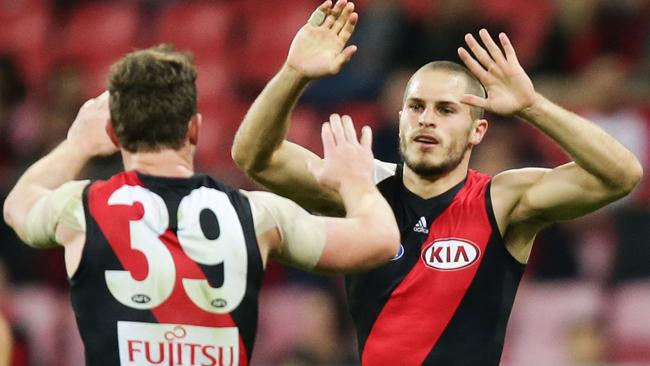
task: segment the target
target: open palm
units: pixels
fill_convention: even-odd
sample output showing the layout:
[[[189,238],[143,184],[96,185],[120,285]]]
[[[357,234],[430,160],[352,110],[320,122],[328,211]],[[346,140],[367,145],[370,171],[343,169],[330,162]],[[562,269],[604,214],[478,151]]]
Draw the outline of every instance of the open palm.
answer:
[[[337,73],[345,63],[349,61],[356,50],[356,46],[345,46],[354,30],[358,17],[354,10],[354,4],[345,0],[340,0],[332,7],[331,1],[326,1],[316,11],[325,14],[325,20],[319,25],[308,23],[299,30],[292,42],[287,59],[287,65],[298,71],[306,77],[314,79]]]
[[[487,93],[487,99],[472,95],[466,95],[462,101],[467,104],[485,109],[493,113],[503,115],[513,115],[531,106],[535,98],[535,92],[532,82],[519,63],[514,50],[507,36],[503,32],[499,36],[503,52],[484,28],[478,33],[487,49],[486,51],[471,34],[466,35],[465,39],[474,56],[470,55],[468,51],[461,47],[458,51],[460,57],[471,72],[479,79],[486,89]]]

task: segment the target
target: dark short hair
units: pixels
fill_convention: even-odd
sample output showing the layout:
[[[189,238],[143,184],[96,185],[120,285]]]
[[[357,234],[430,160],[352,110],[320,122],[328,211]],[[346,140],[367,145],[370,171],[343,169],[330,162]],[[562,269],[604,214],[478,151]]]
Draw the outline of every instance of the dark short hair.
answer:
[[[179,149],[184,144],[190,120],[197,110],[196,71],[191,54],[177,51],[172,45],[164,44],[158,46],[129,53],[111,66],[109,77],[109,101],[112,126],[122,147],[129,152],[138,152],[157,151],[164,148]]]
[[[435,71],[439,70],[462,75],[467,82],[466,89],[467,94],[470,94],[485,98],[487,95],[485,88],[475,75],[468,70],[465,66],[451,61],[435,61],[426,64],[420,68],[413,74],[409,80],[405,90],[404,98],[406,98],[406,92],[409,88],[414,76],[423,71]],[[470,113],[472,120],[481,119],[484,114],[483,108],[475,107],[470,107]]]

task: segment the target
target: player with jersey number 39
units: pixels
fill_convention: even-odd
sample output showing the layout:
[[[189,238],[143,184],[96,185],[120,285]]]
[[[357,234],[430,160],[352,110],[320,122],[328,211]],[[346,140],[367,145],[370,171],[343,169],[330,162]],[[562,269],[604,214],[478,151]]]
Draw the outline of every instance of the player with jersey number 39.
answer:
[[[194,173],[193,152],[199,137],[202,120],[196,109],[196,72],[190,57],[166,45],[129,54],[111,67],[109,91],[83,105],[69,132],[66,140],[27,170],[4,202],[4,219],[27,244],[41,249],[63,245],[73,305],[88,365],[248,365],[251,356],[257,322],[258,294],[268,257],[311,271],[338,272],[366,270],[392,259],[399,246],[399,233],[390,208],[372,182],[373,162],[370,131],[366,129],[358,140],[354,130],[337,122],[323,124],[324,163],[312,169],[315,180],[340,193],[348,213],[345,218],[314,217],[292,202],[270,193],[237,191],[205,175]],[[120,149],[125,170],[105,181],[73,180],[91,157],[113,153]]]
[[[556,105],[535,91],[530,79],[518,62],[514,49],[507,36],[500,33],[496,42],[485,29],[478,31],[482,44],[470,33],[464,38],[469,49],[459,48],[459,56],[466,66],[446,61],[429,62],[413,74],[406,88],[399,117],[399,140],[403,164],[376,162],[375,182],[391,206],[399,224],[403,249],[394,260],[372,271],[346,277],[348,304],[356,328],[361,364],[370,366],[459,365],[499,365],[507,321],[536,233],[553,222],[580,217],[628,194],[642,178],[642,167],[633,154],[596,125]],[[340,0],[335,4],[326,0],[294,37],[285,64],[256,99],[238,130],[232,150],[235,161],[255,180],[310,209],[323,213],[345,212],[340,195],[319,185],[304,167],[321,165],[321,159],[305,149],[285,140],[293,107],[310,81],[337,73],[354,54],[356,46],[346,44],[354,30],[358,17],[351,2]],[[574,161],[552,169],[530,168],[504,171],[493,178],[468,168],[473,148],[480,143],[489,127],[482,110],[523,118],[565,150]],[[351,117],[333,114],[329,121],[352,126]]]

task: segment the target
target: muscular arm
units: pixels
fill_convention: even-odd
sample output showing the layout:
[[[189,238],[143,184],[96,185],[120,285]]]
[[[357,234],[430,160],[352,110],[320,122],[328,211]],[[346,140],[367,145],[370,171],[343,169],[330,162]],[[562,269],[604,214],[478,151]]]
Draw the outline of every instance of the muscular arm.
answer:
[[[319,185],[307,168],[308,163],[319,165],[322,161],[317,155],[306,149],[285,139],[289,125],[291,111],[309,80],[288,65],[284,65],[280,71],[267,85],[250,108],[238,130],[232,148],[232,155],[235,162],[252,178],[276,193],[294,200],[302,206],[314,211],[339,215],[343,213],[341,200],[337,193]]]
[[[519,64],[513,48],[505,34],[499,35],[504,54],[487,33],[484,29],[479,33],[487,49],[483,49],[472,36],[467,36],[466,40],[477,60],[470,57],[467,51],[460,49],[459,54],[467,66],[487,88],[488,98],[466,97],[465,102],[504,115],[515,115],[527,121],[547,135],[568,153],[573,162],[551,169],[528,168],[503,172],[495,177],[492,186],[492,199],[499,226],[511,253],[523,263],[527,260],[535,234],[543,227],[555,221],[571,219],[584,215],[628,194],[641,181],[642,167],[634,155],[613,138],[595,124],[558,106],[534,91],[532,83]]]
[[[322,25],[308,24],[302,27],[293,40],[286,63],[278,73],[267,85],[248,111],[236,135],[232,149],[232,158],[252,178],[277,193],[294,200],[304,207],[318,212],[341,215],[344,211],[341,200],[337,193],[318,184],[307,168],[307,164],[318,165],[322,164],[320,158],[306,149],[285,140],[290,121],[290,115],[298,99],[310,80],[337,73],[356,50],[355,46],[344,47],[355,27],[357,18],[353,4],[340,1],[334,6],[327,1],[316,10],[327,14]]]
[[[351,205],[355,208],[349,212],[345,218],[322,217],[311,215],[292,201],[267,192],[246,192],[254,207],[256,226],[260,248],[264,258],[269,257],[278,261],[306,270],[327,273],[346,273],[370,269],[387,261],[395,255],[398,247],[399,237],[391,211],[374,187],[368,185],[368,190],[361,195],[362,199]]]
[[[30,213],[35,209],[47,203],[41,199],[47,199],[46,196],[65,183],[75,178],[90,159],[94,156],[115,152],[115,148],[110,141],[104,129],[109,117],[108,106],[108,94],[106,93],[96,99],[92,99],[84,104],[71,128],[67,139],[51,152],[31,166],[18,181],[4,202],[3,210],[5,222],[14,229],[20,238],[28,244],[38,247],[49,247],[55,245],[54,240],[36,239],[30,236],[29,227]],[[40,215],[56,215],[56,212],[44,212]],[[57,207],[64,209],[59,205],[48,205],[48,207]]]

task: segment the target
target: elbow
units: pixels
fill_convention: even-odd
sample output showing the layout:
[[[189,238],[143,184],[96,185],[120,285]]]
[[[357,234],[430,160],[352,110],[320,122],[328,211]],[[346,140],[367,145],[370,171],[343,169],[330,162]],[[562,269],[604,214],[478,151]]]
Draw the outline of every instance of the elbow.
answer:
[[[626,195],[630,193],[639,183],[643,177],[644,172],[641,163],[635,158],[627,165],[624,172],[619,179],[618,186],[621,194]]]
[[[231,149],[231,157],[235,164],[241,169],[248,173],[248,171],[251,167],[250,159],[247,158],[247,154],[245,153],[244,149],[239,146],[235,140]]]
[[[237,145],[237,143],[234,143],[231,152],[231,157],[235,164],[243,171],[248,175],[254,177],[258,173],[264,169],[265,161],[261,161],[254,156],[251,152],[244,148]]]

